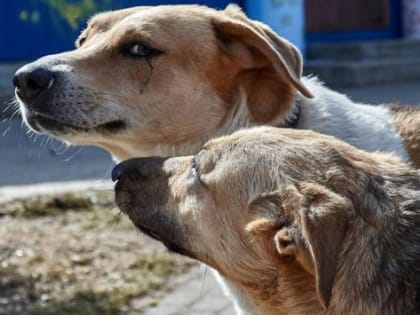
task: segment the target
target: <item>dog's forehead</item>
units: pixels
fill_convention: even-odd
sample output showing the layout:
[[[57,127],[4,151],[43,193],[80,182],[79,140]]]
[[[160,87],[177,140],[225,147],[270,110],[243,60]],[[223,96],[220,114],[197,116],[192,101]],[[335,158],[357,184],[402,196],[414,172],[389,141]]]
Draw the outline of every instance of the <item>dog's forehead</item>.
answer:
[[[142,6],[140,7],[133,7],[125,9],[100,13],[95,15],[88,21],[88,25],[87,29],[91,29],[93,31],[105,31],[111,28],[112,26],[126,18],[126,17],[138,12],[140,12],[151,8],[147,6]]]
[[[117,43],[128,39],[135,40],[137,35],[141,38],[149,40],[149,44],[157,46],[162,49],[168,49],[176,47],[182,48],[195,47],[195,51],[199,51],[198,47],[202,47],[207,50],[211,46],[209,43],[214,40],[214,32],[211,21],[215,16],[224,15],[224,11],[219,11],[205,6],[195,5],[162,5],[158,6],[143,6],[96,14],[89,22],[87,27],[81,34],[75,44],[79,47],[83,39],[90,39],[94,37],[100,36],[101,41]],[[190,46],[193,41],[197,45]],[[172,40],[177,37],[176,41]]]
[[[79,38],[91,38],[101,36],[102,41],[117,43],[122,40],[134,40],[139,38],[148,39],[151,45],[156,44],[162,49],[167,49],[173,46],[186,47],[190,46],[191,41],[199,41],[206,43],[212,40],[212,30],[210,20],[210,16],[216,14],[220,14],[220,12],[207,7],[195,5],[178,5],[174,6],[164,5],[165,6],[145,7],[138,7],[99,14],[92,18],[88,26]],[[176,41],[172,40],[177,37]],[[194,24],[194,28],[190,27]]]
[[[163,6],[151,7],[146,10],[141,10],[127,16],[119,23],[121,27],[157,29],[169,32],[175,32],[179,33],[183,31],[189,35],[197,29],[202,33],[209,26],[210,14],[217,11],[206,7],[195,5],[179,5],[177,6]],[[195,28],[191,28],[193,24]]]

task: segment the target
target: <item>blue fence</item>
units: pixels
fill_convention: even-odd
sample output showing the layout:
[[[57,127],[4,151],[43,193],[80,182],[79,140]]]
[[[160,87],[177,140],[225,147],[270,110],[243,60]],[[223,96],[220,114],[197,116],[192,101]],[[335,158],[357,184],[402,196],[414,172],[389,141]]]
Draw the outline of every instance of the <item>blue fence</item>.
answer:
[[[144,5],[192,3],[204,4],[216,8],[223,8],[229,3],[236,3],[241,5],[243,1],[221,0],[157,0],[153,1],[149,0],[48,0],[6,0],[0,2],[0,60],[29,60],[45,55],[71,49],[74,47],[74,40],[85,26],[87,18],[97,12],[139,5]]]

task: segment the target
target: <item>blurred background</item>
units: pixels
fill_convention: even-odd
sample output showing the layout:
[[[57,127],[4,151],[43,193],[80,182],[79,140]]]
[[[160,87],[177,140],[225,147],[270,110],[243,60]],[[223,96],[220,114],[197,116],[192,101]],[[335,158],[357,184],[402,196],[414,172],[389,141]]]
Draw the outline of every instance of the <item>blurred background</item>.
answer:
[[[6,119],[14,114],[14,107],[8,105],[13,98],[12,75],[20,65],[44,55],[72,49],[75,39],[86,24],[89,17],[97,12],[137,5],[196,3],[222,9],[229,3],[237,3],[252,18],[264,21],[278,33],[291,41],[300,48],[305,59],[304,74],[315,74],[329,86],[350,94],[354,99],[366,102],[396,101],[414,104],[418,104],[417,83],[420,78],[420,0],[260,0],[66,0],[16,0],[0,2],[0,110],[2,118]],[[8,165],[1,180],[0,185],[11,185],[50,181],[108,178],[112,163],[108,154],[97,149],[72,147],[68,148],[60,143],[37,136],[27,137],[17,119],[1,126],[0,133],[5,135],[0,142],[3,154],[3,165]],[[20,176],[24,163],[29,163],[33,166],[25,170],[25,176]],[[93,166],[87,164],[93,154],[97,163]],[[45,163],[49,168],[43,171]],[[17,112],[13,117],[20,118]],[[61,167],[64,162],[67,168]]]

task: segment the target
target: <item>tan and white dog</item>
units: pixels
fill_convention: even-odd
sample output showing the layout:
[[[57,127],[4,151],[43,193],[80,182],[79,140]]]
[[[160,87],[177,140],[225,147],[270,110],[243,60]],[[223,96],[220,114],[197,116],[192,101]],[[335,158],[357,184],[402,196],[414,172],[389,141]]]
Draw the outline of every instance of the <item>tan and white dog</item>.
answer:
[[[96,145],[106,149],[118,160],[139,156],[193,154],[208,139],[230,133],[241,128],[258,125],[271,125],[313,130],[335,136],[363,150],[391,152],[420,167],[420,111],[404,107],[374,106],[354,103],[348,98],[325,87],[315,78],[301,78],[302,62],[300,53],[292,44],[277,35],[264,24],[248,19],[238,7],[230,6],[221,11],[195,5],[181,6],[138,7],[99,14],[93,17],[78,39],[75,50],[45,57],[23,67],[15,74],[14,81],[23,119],[34,131],[49,134],[72,143]]]
[[[209,142],[194,156],[167,158],[145,158],[131,159],[116,166],[113,172],[116,183],[116,202],[140,230],[164,243],[169,249],[203,262],[218,270],[237,292],[239,299],[238,314],[265,315],[299,314],[406,315],[420,314],[420,173],[390,155],[361,151],[332,137],[308,131],[264,127],[243,130]]]

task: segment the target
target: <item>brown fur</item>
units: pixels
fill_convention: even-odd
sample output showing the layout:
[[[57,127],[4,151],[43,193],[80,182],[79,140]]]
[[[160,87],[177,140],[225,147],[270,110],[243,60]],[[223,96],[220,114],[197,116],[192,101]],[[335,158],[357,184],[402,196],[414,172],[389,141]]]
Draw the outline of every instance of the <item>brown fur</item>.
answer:
[[[219,271],[247,299],[244,308],[251,314],[273,315],[287,314],[420,314],[420,173],[391,156],[363,152],[331,137],[310,132],[266,127],[242,131],[208,142],[195,157],[132,159],[117,166],[113,176],[119,180],[116,187],[116,200],[119,206],[141,230],[163,242],[168,248],[206,263]]]
[[[75,144],[100,146],[120,160],[138,156],[163,156],[193,154],[209,139],[231,133],[242,128],[256,125],[289,126],[332,134],[366,150],[391,151],[408,160],[406,148],[400,148],[400,134],[405,143],[415,166],[420,166],[420,153],[418,146],[417,112],[395,115],[395,123],[400,133],[396,134],[391,123],[386,139],[381,144],[375,139],[382,139],[379,131],[372,127],[372,133],[358,133],[357,123],[345,120],[353,115],[339,115],[333,110],[326,115],[321,108],[326,104],[346,103],[345,97],[322,87],[321,83],[313,79],[302,79],[302,58],[297,48],[262,23],[249,19],[235,4],[219,11],[199,5],[138,7],[99,14],[93,17],[76,42],[76,50],[44,57],[21,68],[18,72],[21,78],[40,69],[54,73],[54,81],[33,99],[25,100],[21,81],[16,91],[26,123],[35,131],[50,134]],[[300,122],[289,123],[295,116],[297,104],[319,108],[319,115],[302,113]],[[140,45],[140,52],[152,49],[153,54],[135,58],[126,52],[136,45]],[[387,127],[390,119],[386,114],[382,123]],[[345,132],[340,133],[342,119]],[[312,97],[313,92],[315,96],[313,101],[306,99]],[[330,123],[321,117],[329,117]],[[371,144],[364,138],[373,139]]]
[[[401,136],[410,156],[411,161],[416,168],[420,168],[420,112],[417,107],[412,106],[408,106],[396,104],[389,105],[390,112],[395,124],[397,129],[401,135]]]
[[[21,73],[39,67],[55,72],[54,84],[34,100],[25,104],[24,118],[31,127],[40,132],[46,132],[77,144],[93,144],[104,148],[121,160],[137,156],[164,155],[193,153],[207,140],[218,135],[226,134],[245,126],[266,123],[276,125],[283,123],[293,103],[293,98],[298,91],[309,98],[311,94],[301,82],[302,66],[300,53],[292,44],[276,35],[267,27],[261,23],[248,19],[237,6],[229,6],[221,12],[201,5],[138,7],[118,11],[102,13],[93,17],[76,42],[76,50],[45,57],[22,68]],[[133,57],[126,53],[135,44],[150,48],[159,53],[146,57]],[[49,123],[45,118],[52,118],[56,123]]]

